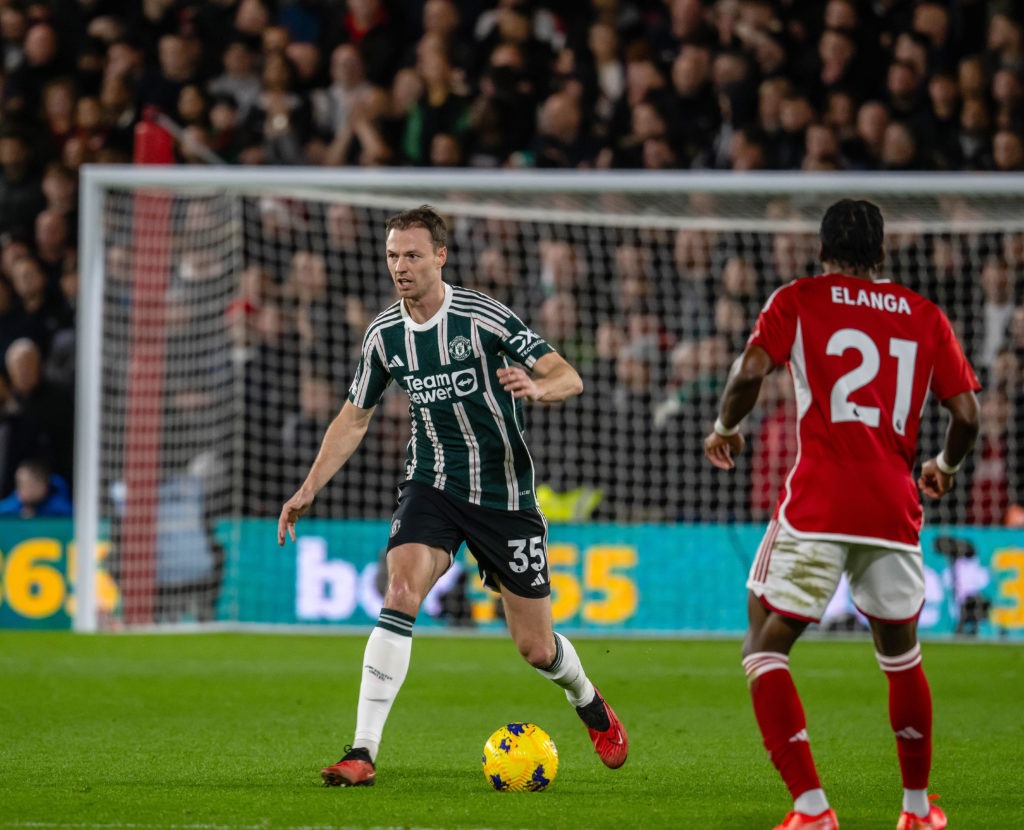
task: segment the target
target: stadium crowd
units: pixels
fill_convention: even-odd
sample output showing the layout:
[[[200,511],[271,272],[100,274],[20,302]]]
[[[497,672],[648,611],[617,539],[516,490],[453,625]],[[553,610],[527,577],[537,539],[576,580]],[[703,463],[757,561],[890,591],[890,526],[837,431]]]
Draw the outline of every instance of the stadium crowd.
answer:
[[[150,106],[181,124],[180,162],[198,162],[212,153],[231,164],[790,170],[1024,170],[1024,21],[1016,4],[994,0],[924,1],[786,0],[549,0],[348,0],[142,0],[0,0],[0,349],[0,499],[14,493],[19,468],[52,476],[51,497],[71,482],[78,168],[86,162],[130,162],[134,126]],[[573,361],[608,407],[579,403],[532,413],[539,478],[563,491],[584,484],[603,491],[598,514],[617,518],[764,519],[795,450],[786,437],[793,410],[791,386],[780,376],[767,386],[753,450],[728,488],[700,463],[699,438],[712,416],[729,355],[741,343],[772,287],[816,270],[814,240],[800,233],[735,237],[695,230],[623,234],[600,250],[576,236],[499,220],[466,220],[453,227],[450,276],[507,302]],[[274,201],[247,204],[264,238],[248,241],[236,294],[220,297],[223,325],[206,345],[223,347],[210,374],[243,378],[250,417],[246,512],[270,516],[305,469],[349,379],[362,328],[390,297],[378,245],[382,214],[340,205],[313,209],[304,238],[280,230]],[[950,519],[999,524],[1024,497],[1022,407],[1024,236],[958,238],[924,234],[891,240],[890,274],[937,300],[954,316],[984,383],[982,439]],[[402,466],[404,406],[386,398],[363,456]],[[324,510],[376,516],[390,513],[390,495],[356,485],[326,497]],[[173,281],[181,309],[220,264],[178,257]],[[129,281],[131,234],[108,251],[108,274]],[[171,402],[183,427],[204,403],[181,387]],[[199,210],[175,220],[178,238],[204,225]],[[188,328],[178,319],[181,336],[170,348],[189,348]],[[294,470],[268,486],[268,469]],[[274,456],[284,446],[301,449],[292,460]],[[18,500],[17,514],[38,512]]]

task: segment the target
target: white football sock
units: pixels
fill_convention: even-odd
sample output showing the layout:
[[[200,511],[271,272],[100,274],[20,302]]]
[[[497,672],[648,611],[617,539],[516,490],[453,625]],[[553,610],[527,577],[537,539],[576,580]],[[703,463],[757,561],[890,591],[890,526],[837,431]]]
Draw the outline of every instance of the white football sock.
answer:
[[[805,815],[812,816],[817,816],[829,809],[829,805],[823,789],[817,788],[803,793],[794,801],[794,810]]]
[[[565,689],[567,699],[575,707],[582,706],[594,701],[594,687],[586,675],[579,658],[571,642],[561,634],[555,632],[556,656],[551,665],[544,669],[537,669],[540,674]]]
[[[394,701],[406,676],[411,658],[412,626],[415,618],[405,614],[385,608],[381,612],[377,625],[369,636],[363,657],[363,670],[358,701],[356,730],[352,745],[366,748],[375,762],[384,726]]]
[[[930,805],[928,799],[927,789],[914,790],[908,789],[904,789],[902,809],[905,811],[910,812],[921,818],[927,818],[930,813]]]

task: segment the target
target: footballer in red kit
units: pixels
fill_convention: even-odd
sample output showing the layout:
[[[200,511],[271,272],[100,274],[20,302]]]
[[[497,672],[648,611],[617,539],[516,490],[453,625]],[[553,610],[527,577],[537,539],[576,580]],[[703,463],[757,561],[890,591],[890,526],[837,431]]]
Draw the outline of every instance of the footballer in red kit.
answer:
[[[823,274],[794,281],[776,290],[766,303],[742,355],[733,363],[713,431],[705,438],[705,453],[713,465],[728,470],[745,443],[738,426],[756,403],[762,380],[779,366],[788,365],[796,394],[798,451],[747,581],[749,626],[743,649],[743,662],[764,744],[794,798],[794,807],[777,830],[836,830],[839,822],[827,799],[813,763],[803,709],[789,670],[789,651],[808,624],[819,620],[845,572],[854,603],[870,620],[878,661],[889,682],[889,710],[905,792],[897,830],[943,830],[947,818],[927,792],[931,758],[931,700],[917,639],[917,618],[924,601],[923,562],[918,538],[923,517],[917,489],[933,499],[945,495],[974,442],[978,430],[977,380],[945,315],[936,305],[908,289],[879,277],[884,257],[882,215],[874,203],[845,199],[831,206],[823,218],[820,234]],[[916,482],[913,475],[921,414],[931,393],[951,416],[943,450],[924,463]]]

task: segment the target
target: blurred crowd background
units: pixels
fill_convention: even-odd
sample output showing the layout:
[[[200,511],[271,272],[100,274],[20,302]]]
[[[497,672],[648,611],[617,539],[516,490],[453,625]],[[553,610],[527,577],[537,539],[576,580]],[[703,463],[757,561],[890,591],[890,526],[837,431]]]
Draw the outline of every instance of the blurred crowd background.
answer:
[[[78,170],[86,162],[131,162],[134,127],[154,107],[180,127],[176,149],[180,163],[515,168],[781,170],[1021,170],[1024,166],[1024,17],[1018,4],[996,0],[827,0],[551,0],[319,0],[48,0],[0,0],[0,496],[0,513],[54,515],[68,511],[72,466]],[[453,216],[449,279],[484,291],[507,303],[581,368],[589,393],[568,406],[531,412],[530,434],[541,481],[561,494],[585,486],[582,510],[593,517],[667,520],[764,519],[793,458],[791,385],[782,372],[772,376],[752,424],[753,450],[727,482],[703,464],[698,440],[711,422],[727,366],[774,286],[817,271],[814,235],[606,229],[602,231]],[[168,319],[171,347],[189,370],[170,380],[168,453],[211,407],[243,385],[246,456],[237,463],[247,515],[273,515],[301,479],[351,377],[362,329],[392,297],[379,243],[384,213],[367,208],[255,199],[246,202],[248,235],[241,253],[219,242],[217,200],[176,207]],[[887,274],[939,302],[952,318],[984,382],[979,451],[938,520],[993,524],[1016,520],[1021,492],[1024,234],[891,235]],[[406,402],[396,395],[385,399],[353,474],[322,499],[322,515],[387,516],[404,457]],[[109,320],[131,326],[132,221],[126,217],[107,252]],[[228,418],[206,432],[237,448],[237,431]],[[937,436],[942,421],[930,418],[925,436]]]

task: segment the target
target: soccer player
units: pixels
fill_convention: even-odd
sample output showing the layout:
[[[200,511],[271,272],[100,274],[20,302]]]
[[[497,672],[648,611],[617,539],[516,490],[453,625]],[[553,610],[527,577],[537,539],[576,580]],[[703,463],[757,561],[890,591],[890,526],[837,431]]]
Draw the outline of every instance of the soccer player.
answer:
[[[336,786],[374,785],[376,760],[385,721],[408,671],[415,617],[426,594],[451,565],[464,540],[477,560],[484,585],[501,593],[508,628],[522,656],[544,676],[560,686],[586,726],[599,757],[611,769],[625,762],[629,745],[622,724],[589,679],[570,640],[553,631],[547,551],[547,525],[535,499],[532,462],[522,435],[522,402],[557,403],[583,391],[576,370],[502,304],[478,292],[450,285],[441,278],[447,255],[445,221],[432,208],[425,206],[393,215],[386,223],[386,261],[400,299],[373,320],[364,336],[361,359],[346,402],[327,430],[320,450],[303,485],[281,508],[277,539],[282,546],[317,494],[355,451],[387,386],[394,380],[409,394],[412,429],[405,480],[401,484],[387,548],[388,581],[382,610],[365,649],[354,740],[341,760],[320,771],[325,784]]]
[[[870,620],[878,662],[888,679],[890,722],[895,735],[904,791],[898,830],[940,830],[947,825],[942,809],[930,802],[927,792],[931,755],[932,705],[917,639],[917,619],[924,601],[923,561],[919,541],[922,513],[912,474],[921,413],[930,390],[950,415],[943,451],[924,463],[916,485],[932,499],[946,495],[978,432],[978,382],[944,314],[935,305],[910,290],[877,277],[884,258],[882,214],[873,203],[845,199],[829,207],[820,226],[820,256],[825,274],[797,280],[777,289],[766,302],[745,349],[731,369],[713,431],[705,439],[705,456],[717,467],[730,470],[744,443],[738,425],[754,406],[763,379],[779,365],[788,363],[796,391],[799,449],[747,581],[749,626],[743,646],[743,662],[764,744],[795,801],[793,810],[775,830],[833,830],[839,826],[814,768],[802,705],[789,671],[789,651],[810,621],[818,621],[845,571],[854,603]]]

